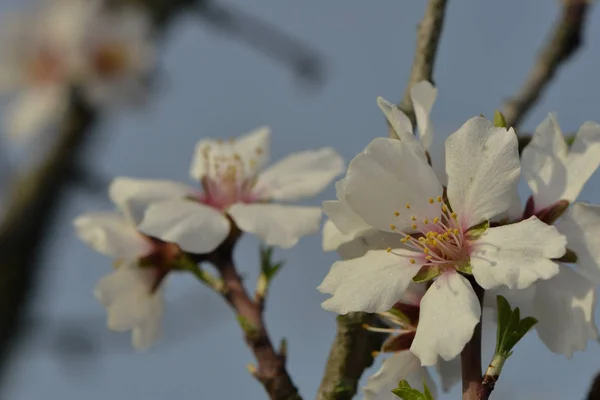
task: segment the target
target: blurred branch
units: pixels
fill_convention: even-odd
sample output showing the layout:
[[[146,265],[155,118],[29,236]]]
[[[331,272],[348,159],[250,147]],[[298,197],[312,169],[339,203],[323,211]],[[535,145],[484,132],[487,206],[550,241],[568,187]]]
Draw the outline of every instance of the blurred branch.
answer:
[[[410,94],[411,89],[414,84],[424,80],[434,83],[433,76],[433,72],[438,46],[440,40],[444,22],[447,0],[429,0],[426,9],[425,14],[418,27],[417,40],[410,77],[405,90],[404,97],[398,107],[408,116],[414,125],[415,123],[415,116],[414,109]]]
[[[517,127],[529,111],[537,102],[549,83],[554,77],[557,71],[582,45],[584,27],[591,0],[562,0],[564,4],[560,18],[557,22],[548,41],[541,51],[528,77],[518,93],[506,103],[503,113],[507,122],[507,126]]]
[[[587,396],[585,400],[600,400],[600,373],[598,373],[594,378],[593,380]]]
[[[324,80],[324,68],[321,56],[303,44],[297,39],[292,37],[266,22],[239,10],[232,10],[230,5],[227,10],[217,2],[211,1],[201,1],[198,5],[199,16],[221,32],[231,35],[273,59],[291,68],[297,76],[313,84],[322,84]]]
[[[95,118],[94,114],[80,99],[77,93],[73,90],[72,105],[65,117],[58,140],[45,159],[23,178],[15,183],[6,206],[6,217],[0,224],[0,259],[2,272],[0,276],[0,369],[4,366],[12,344],[19,332],[28,296],[33,286],[35,273],[38,268],[40,251],[44,237],[47,233],[55,209],[63,193],[64,185],[75,156],[79,150],[89,129],[93,124]]]
[[[375,334],[364,329],[363,324],[375,325],[377,317],[372,314],[358,312],[337,316],[337,333],[331,348],[324,374],[316,400],[351,400],[358,390],[358,382],[364,370],[373,364],[373,352],[379,350],[387,335]]]

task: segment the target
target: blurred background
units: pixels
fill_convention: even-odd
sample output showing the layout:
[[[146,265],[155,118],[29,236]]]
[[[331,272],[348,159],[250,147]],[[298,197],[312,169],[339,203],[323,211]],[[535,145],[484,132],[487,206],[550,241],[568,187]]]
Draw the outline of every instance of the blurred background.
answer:
[[[131,347],[129,334],[112,333],[105,326],[105,311],[91,294],[96,281],[112,269],[111,261],[88,248],[75,237],[70,221],[83,212],[112,209],[105,187],[115,175],[172,179],[189,183],[188,170],[194,144],[203,137],[234,137],[266,123],[273,128],[272,157],[274,161],[294,151],[333,145],[348,161],[375,137],[387,135],[387,127],[374,99],[380,95],[395,103],[402,98],[412,62],[417,27],[425,8],[425,0],[335,1],[215,0],[214,4],[227,14],[206,14],[201,8],[181,13],[166,30],[160,45],[159,68],[149,100],[143,107],[101,115],[77,156],[77,167],[58,200],[52,204],[53,216],[44,222],[43,238],[26,260],[32,282],[23,310],[12,304],[1,305],[2,312],[18,311],[22,317],[21,329],[6,343],[9,350],[0,361],[0,399],[29,400],[60,398],[93,400],[116,399],[265,399],[263,388],[247,373],[246,364],[254,361],[243,341],[234,317],[221,298],[185,275],[172,275],[166,284],[167,305],[163,339],[147,353],[137,354]],[[437,129],[433,161],[442,149],[444,139],[467,119],[480,113],[489,116],[520,88],[547,33],[560,12],[560,2],[544,0],[482,2],[478,0],[450,1],[435,71],[435,82],[439,95],[431,116]],[[283,270],[275,280],[268,299],[266,318],[273,340],[288,339],[288,368],[305,399],[314,398],[335,331],[335,316],[320,309],[324,296],[315,290],[338,255],[321,251],[321,238],[315,234],[288,251],[276,251],[276,257],[287,260]],[[492,399],[583,399],[594,375],[600,370],[600,346],[595,342],[569,360],[549,352],[532,332],[519,344],[504,370]],[[530,132],[551,111],[556,111],[564,132],[574,132],[586,120],[600,121],[600,7],[593,7],[585,30],[586,45],[559,73],[540,102],[521,125],[521,132]],[[12,183],[32,165],[40,146],[25,150],[12,144],[3,136],[0,140],[0,210]],[[258,271],[258,241],[249,235],[239,243],[236,256],[240,271],[253,283]],[[588,183],[580,199],[600,203],[600,176],[595,175]],[[0,16],[28,5],[32,0],[0,0]],[[333,187],[305,204],[316,205],[335,196]],[[494,336],[485,338],[484,363],[492,356]],[[0,253],[0,274],[11,274]],[[441,399],[460,398],[458,387]],[[218,16],[235,16],[236,26]],[[379,368],[381,359],[364,376]]]

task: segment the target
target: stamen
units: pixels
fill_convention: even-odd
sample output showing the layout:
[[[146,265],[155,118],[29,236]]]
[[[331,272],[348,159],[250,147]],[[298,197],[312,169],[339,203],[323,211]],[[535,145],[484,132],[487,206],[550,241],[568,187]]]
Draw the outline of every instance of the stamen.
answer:
[[[394,214],[397,218],[400,214],[398,211],[395,211]]]
[[[396,226],[394,224],[390,224],[390,229],[394,231],[396,230]]]
[[[428,200],[429,204],[433,204],[434,203],[434,199],[433,198],[429,198]]]
[[[405,207],[407,208],[405,209],[410,209],[411,208],[409,203],[406,203]]]

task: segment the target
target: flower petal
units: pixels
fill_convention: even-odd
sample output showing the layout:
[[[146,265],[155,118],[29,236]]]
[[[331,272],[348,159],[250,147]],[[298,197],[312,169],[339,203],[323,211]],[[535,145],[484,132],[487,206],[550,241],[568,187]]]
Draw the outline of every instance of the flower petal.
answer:
[[[332,294],[331,298],[322,303],[322,307],[329,311],[334,311],[340,314],[345,314],[352,311],[381,312],[389,310],[401,297],[422,265],[422,261],[417,259],[415,264],[409,263],[409,258],[415,253],[405,250],[396,249],[393,253],[389,253],[385,250],[370,250],[362,257],[334,263],[330,271],[318,288],[323,293]]]
[[[240,204],[238,203],[229,208],[228,213],[242,231],[256,234],[258,237],[268,245],[284,248],[290,248],[296,245],[301,237],[315,233],[319,231],[322,215],[321,209],[317,207],[304,207],[288,206],[276,204]]]
[[[335,183],[337,200],[323,202],[323,209],[326,215],[331,219],[338,229],[345,234],[351,235],[355,237],[365,232],[373,231],[373,228],[369,225],[359,216],[355,213],[346,201],[346,195],[347,179],[344,178]]]
[[[574,203],[568,210],[559,220],[556,225],[558,231],[567,237],[567,247],[576,253],[577,257],[577,264],[579,271],[597,284],[600,284],[600,246],[598,246],[598,238],[600,238],[600,206],[583,203]]]
[[[263,173],[259,175],[255,190],[264,199],[291,201],[313,196],[320,192],[337,176],[343,172],[345,165],[343,160],[333,148],[322,148],[317,150],[294,153],[266,169]]]
[[[72,222],[79,238],[95,250],[105,255],[116,258],[132,259],[145,255],[152,250],[152,243],[142,235],[120,214],[113,212],[99,212],[81,215]]]
[[[47,128],[58,121],[66,109],[67,103],[67,95],[63,88],[58,86],[49,86],[25,91],[15,100],[8,105],[5,118],[5,129],[12,140],[24,142],[31,139],[45,128]]]
[[[535,204],[535,212],[543,209],[561,199],[567,185],[567,170],[566,166],[568,149],[558,122],[554,113],[550,113],[546,119],[537,127],[531,141],[523,150],[521,159],[524,177],[531,189]]]
[[[377,101],[380,108],[386,117],[390,125],[397,135],[398,139],[402,141],[414,151],[416,155],[427,161],[425,151],[420,142],[415,136],[413,132],[413,128],[410,120],[397,106],[392,104],[383,98],[379,97]]]
[[[140,231],[168,242],[177,243],[184,251],[201,254],[210,252],[220,245],[228,236],[230,229],[230,224],[226,217],[217,210],[196,202],[178,199],[152,204],[147,210],[143,220],[139,227]]]
[[[559,274],[547,281],[539,282],[536,286],[536,294],[533,301],[534,315],[538,320],[536,327],[539,337],[551,351],[564,355],[570,359],[574,351],[581,351],[586,349],[588,340],[596,340],[598,336],[598,331],[594,321],[596,298],[595,285],[568,267],[561,265]]]
[[[477,282],[485,289],[492,289],[504,284],[510,289],[524,289],[539,279],[549,279],[558,273],[558,265],[551,259],[561,257],[566,252],[566,238],[553,226],[546,225],[534,216],[522,222],[488,229],[477,241],[473,246],[471,254],[471,263],[473,274]]]
[[[469,227],[490,219],[507,210],[511,204],[517,191],[520,169],[518,150],[518,141],[513,129],[496,128],[490,121],[480,117],[474,117],[469,120],[446,140],[446,169],[448,176],[447,194],[453,210],[462,218]]]
[[[139,351],[144,351],[151,347],[161,336],[162,330],[161,316],[155,316],[157,317],[147,319],[147,320],[133,328],[132,333],[132,344],[135,349]]]
[[[466,343],[471,339],[475,326],[479,323],[481,312],[480,304],[468,280],[454,271],[449,271],[438,277],[427,291],[421,302],[421,312],[416,335],[410,350],[420,359],[423,366],[436,365],[439,356],[448,361],[456,357],[463,349]]]
[[[567,166],[567,186],[561,198],[570,202],[575,201],[579,195],[585,184],[600,165],[600,124],[594,122],[588,121],[581,126],[577,133],[568,155]]]
[[[381,367],[378,371],[368,378],[367,384],[363,389],[365,395],[364,400],[393,400],[398,399],[391,391],[397,387],[399,381],[406,380],[412,387],[421,391],[423,387],[423,380],[425,379],[428,387],[435,399],[437,392],[437,388],[435,383],[426,369],[421,366],[418,358],[413,355],[410,351],[399,351],[385,359]]]
[[[249,172],[255,172],[263,169],[269,159],[270,151],[270,136],[271,132],[269,127],[263,126],[248,133],[233,141],[224,141],[209,139],[200,140],[196,145],[194,156],[189,172],[192,179],[199,181],[206,175],[211,176],[214,172],[214,167],[215,160],[222,156],[231,157],[238,155],[240,161],[244,163],[244,168]]]
[[[442,385],[442,389],[444,393],[448,392],[456,384],[461,381],[461,362],[460,357],[456,357],[450,361],[446,361],[442,359],[439,359],[436,368],[440,378]]]
[[[431,110],[437,97],[437,90],[429,81],[420,81],[412,87],[410,92],[413,105],[421,142],[423,149],[429,150],[433,141],[434,129],[430,117]]]
[[[432,169],[422,157],[417,156],[415,152],[401,140],[385,138],[377,138],[372,141],[363,152],[356,156],[350,164],[347,175],[346,200],[350,206],[365,222],[381,231],[392,232],[390,225],[394,224],[401,230],[413,224],[410,216],[414,215],[418,218],[433,218],[440,215],[440,204],[429,204],[428,199],[437,197],[442,194],[442,187]],[[394,216],[396,212],[400,212],[398,216]],[[409,211],[405,208],[409,204]]]
[[[364,232],[360,235],[351,235],[345,234],[338,230],[334,223],[329,220],[324,224],[323,231],[323,251],[329,251],[336,250],[342,259],[346,260],[363,256],[368,250],[381,250],[389,248],[399,248],[401,235],[373,230],[369,232]]]
[[[125,177],[117,177],[112,182],[109,188],[109,197],[126,216],[132,223],[136,225],[140,223],[148,206],[154,203],[160,202],[171,199],[181,199],[187,196],[193,196],[199,193],[198,191],[181,183],[165,180],[140,179]]]
[[[161,319],[163,312],[163,302],[161,292],[151,292],[155,277],[155,271],[138,267],[122,266],[100,280],[96,286],[94,294],[107,309],[108,313],[108,325],[110,329],[118,331],[131,330],[142,324],[154,319]]]

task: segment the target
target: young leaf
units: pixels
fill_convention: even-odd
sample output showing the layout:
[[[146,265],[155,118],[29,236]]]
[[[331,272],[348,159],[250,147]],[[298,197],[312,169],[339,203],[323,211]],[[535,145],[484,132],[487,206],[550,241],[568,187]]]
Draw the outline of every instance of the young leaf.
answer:
[[[507,128],[507,124],[504,116],[500,111],[496,110],[495,110],[494,114],[494,118],[493,122],[495,127],[506,128]]]

